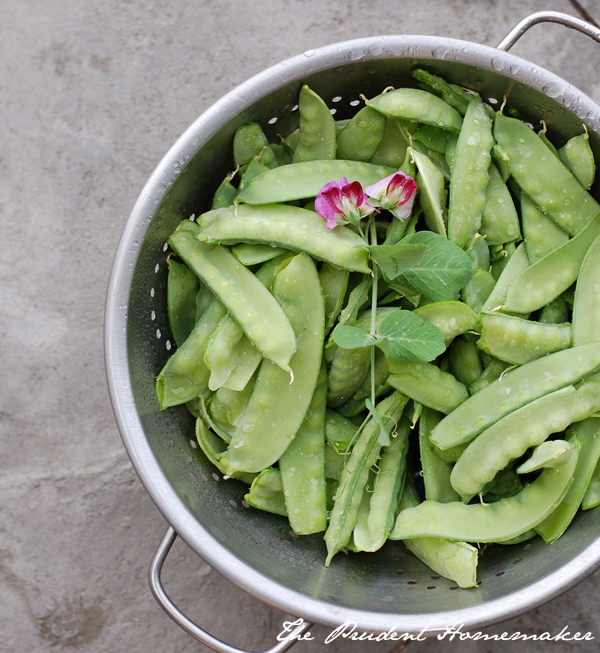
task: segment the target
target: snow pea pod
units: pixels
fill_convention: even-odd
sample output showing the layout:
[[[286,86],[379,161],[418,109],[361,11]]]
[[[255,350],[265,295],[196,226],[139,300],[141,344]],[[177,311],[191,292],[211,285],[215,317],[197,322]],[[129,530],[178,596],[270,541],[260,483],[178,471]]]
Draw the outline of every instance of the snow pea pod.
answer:
[[[577,278],[584,258],[593,241],[600,235],[600,214],[599,212],[579,234],[532,265],[515,278],[507,290],[503,310],[512,312],[527,313],[538,309],[549,303],[573,284]]]
[[[293,155],[293,163],[297,162],[330,159],[334,159],[336,152],[336,140],[335,123],[333,117],[324,101],[305,84],[300,91],[298,104],[300,116],[298,142]]]
[[[225,466],[222,464],[221,459],[225,452],[226,446],[222,439],[212,432],[200,417],[196,421],[195,433],[197,442],[200,448],[207,458],[222,474],[226,474]],[[233,477],[250,485],[255,477],[255,474],[237,473]]]
[[[516,495],[487,505],[477,504],[466,505],[460,502],[442,503],[426,501],[416,507],[405,510],[399,514],[389,538],[404,539],[418,537],[443,537],[448,539],[475,542],[494,542],[505,541],[526,532],[535,526],[551,513],[564,497],[571,482],[577,459],[575,454],[569,463],[557,469],[545,469],[540,476]]]
[[[524,192],[569,235],[573,236],[580,232],[600,210],[600,206],[592,196],[585,190],[577,179],[570,171],[526,124],[516,119],[507,117],[498,112],[494,122],[494,137],[507,156],[511,175]]]
[[[233,142],[233,154],[235,166],[245,166],[250,162],[252,158],[261,153],[263,149],[268,146],[268,140],[265,135],[260,124],[255,122],[250,124],[239,127],[236,131]]]
[[[568,386],[538,399],[514,411],[476,437],[463,453],[452,470],[451,478],[452,486],[463,498],[465,502],[482,491],[486,484],[490,482],[499,471],[503,469],[513,460],[522,456],[529,447],[537,446],[547,439],[550,434],[563,431],[571,424],[586,419],[600,407],[600,385],[589,383],[576,390],[573,386]]]
[[[505,302],[507,290],[514,279],[518,277],[523,271],[529,267],[529,262],[526,250],[525,245],[521,244],[516,249],[497,280],[496,284],[482,308],[482,312],[492,311],[499,308]]]
[[[262,353],[252,344],[248,338],[244,335],[239,344],[237,359],[235,366],[222,386],[234,391],[243,391],[247,386],[263,358]]]
[[[265,359],[260,368],[253,392],[241,418],[228,450],[228,473],[235,471],[260,471],[277,461],[295,436],[308,410],[320,370],[324,332],[324,305],[317,272],[313,262],[306,254],[301,254],[283,263],[276,275],[273,287],[273,296],[282,306],[294,330],[297,341],[297,348],[289,363],[294,375],[291,384],[288,374],[269,360]]]
[[[577,465],[574,472],[574,479],[567,493],[557,508],[547,517],[534,528],[540,534],[546,543],[554,542],[563,534],[573,519],[583,499],[597,463],[600,458],[600,418],[591,417],[571,427],[568,432],[569,442],[575,447],[573,440],[581,442]]]
[[[525,246],[529,262],[533,264],[568,241],[570,236],[564,231],[549,217],[539,209],[533,201],[523,192],[521,198],[521,211]]]
[[[547,323],[558,324],[568,322],[568,312],[566,302],[559,296],[543,308],[539,317],[539,321],[543,323]],[[584,342],[574,343],[572,344],[585,344]]]
[[[328,263],[323,263],[319,272],[319,277],[324,296],[326,321],[325,332],[328,333],[335,323],[340,313],[348,284],[349,276],[349,271],[338,268]]]
[[[476,270],[472,278],[461,291],[461,300],[466,305],[476,314],[480,314],[494,289],[497,282],[491,274],[485,269],[480,269]]]
[[[398,124],[407,136],[408,140],[414,144],[420,143],[428,150],[444,155],[446,150],[447,137],[451,133],[434,125],[426,124],[421,124],[406,120],[398,119]]]
[[[485,194],[485,203],[482,214],[482,221],[480,231],[481,235],[485,236],[487,245],[504,243],[519,240],[521,236],[518,216],[513,201],[512,197],[495,164],[491,162],[489,169],[489,182]]]
[[[170,329],[177,347],[182,345],[193,330],[196,322],[196,305],[195,301],[198,291],[198,277],[185,265],[173,259],[168,259],[167,297],[167,309]]]
[[[480,377],[483,371],[479,355],[479,351],[475,342],[469,341],[462,338],[457,338],[449,345],[448,352],[449,367],[451,372],[458,381],[469,387]]]
[[[467,388],[456,380],[451,374],[443,372],[433,364],[425,363],[399,362],[389,359],[388,363],[390,371],[389,384],[415,401],[447,415],[455,409],[469,397]]]
[[[368,479],[370,469],[375,463],[381,448],[379,441],[380,428],[376,420],[371,418],[364,427],[353,449],[349,459],[344,469],[331,514],[329,525],[324,537],[328,553],[325,566],[329,566],[334,555],[348,544],[357,521],[357,512],[363,495],[363,491]],[[382,419],[397,423],[409,398],[399,392],[394,392],[391,396],[386,398],[377,404],[376,409]]]
[[[209,412],[212,419],[218,422],[233,426],[237,426],[240,417],[243,412],[252,392],[253,383],[249,383],[242,391],[237,391],[222,387],[217,390],[212,396],[209,406]]]
[[[299,199],[306,199],[315,197],[326,183],[346,177],[349,182],[358,181],[364,186],[371,185],[391,174],[396,170],[389,167],[356,161],[334,160],[314,160],[305,162],[291,164],[267,171],[252,180],[236,197],[236,202],[250,204],[262,204],[286,202]]]
[[[478,269],[489,270],[490,266],[490,249],[484,237],[478,232],[465,250],[471,260],[473,273],[475,273]]]
[[[443,450],[471,440],[500,419],[528,403],[549,393],[574,383],[591,374],[600,364],[600,344],[589,344],[548,355],[507,372],[472,396],[455,411],[444,418],[435,428],[430,436],[431,441]]]
[[[430,230],[446,237],[446,210],[447,202],[444,177],[440,170],[435,166],[427,156],[409,148],[418,169],[417,184],[420,190],[419,201],[425,217],[425,223]]]
[[[231,183],[231,181],[237,172],[231,172],[226,176],[217,189],[214,194],[211,207],[212,209],[221,208],[232,204],[238,192],[238,190]]]
[[[325,466],[325,415],[327,391],[327,373],[324,365],[322,365],[313,396],[305,417],[295,437],[279,459],[279,467],[287,512],[292,529],[298,534],[308,534],[326,530],[327,524]]]
[[[169,238],[169,244],[205,283],[235,319],[251,342],[268,358],[280,366],[282,370],[289,371],[289,362],[296,346],[293,330],[283,310],[264,286],[248,269],[241,265],[229,251],[222,247],[207,245],[196,237],[201,235],[199,225],[185,220]],[[220,209],[216,211],[227,211],[230,209]]]
[[[572,454],[572,447],[570,443],[564,440],[548,440],[535,447],[530,458],[520,465],[516,470],[518,474],[524,474],[548,467],[558,467],[567,463]]]
[[[454,87],[441,78],[434,75],[422,69],[416,69],[411,71],[411,75],[420,82],[428,86],[448,104],[457,110],[463,116],[465,115],[470,99]]]
[[[584,511],[600,505],[600,462],[596,464],[596,465],[582,501],[581,507]]]
[[[223,385],[237,364],[238,352],[238,346],[243,335],[243,331],[228,313],[220,321],[215,332],[208,341],[204,355],[204,361],[211,374],[208,383],[209,389],[214,392]]]
[[[563,147],[558,150],[559,157],[580,182],[584,188],[588,189],[592,186],[595,175],[595,163],[593,154],[589,144],[589,135],[586,128],[585,133],[571,138]]]
[[[281,479],[281,474],[279,469],[269,467],[261,471],[252,482],[249,492],[244,497],[248,504],[255,508],[287,517],[287,512]]]
[[[272,204],[256,206],[240,205],[208,212],[198,218],[201,228],[197,239],[209,243],[263,242],[298,251],[304,251],[315,258],[326,261],[337,267],[370,274],[368,251],[364,246],[364,241],[356,234],[344,226],[339,226],[334,230],[330,230],[325,227],[325,221],[315,212],[287,205]]]
[[[437,574],[455,581],[458,586],[462,588],[474,587],[477,580],[476,576],[478,557],[478,550],[471,545],[463,542],[434,537],[419,537],[421,538],[404,539],[404,544],[415,556],[429,567]],[[419,505],[418,495],[408,481],[405,485],[399,507],[401,513],[409,508],[413,508]],[[390,539],[396,539],[390,535]]]
[[[406,455],[408,448],[408,441],[410,430],[410,422],[402,416],[392,436],[390,445],[382,448],[374,481],[372,492],[365,492],[358,512],[356,525],[353,532],[354,543],[357,549],[363,551],[375,551],[381,548],[385,542],[394,524],[396,513],[406,478]]]
[[[366,100],[366,105],[372,107],[387,116],[415,121],[440,127],[457,133],[461,130],[462,118],[456,110],[439,98],[425,91],[418,89],[404,88],[382,93],[371,100]]]
[[[483,313],[481,317],[482,329],[478,345],[483,351],[496,358],[513,364],[522,365],[540,357],[571,347],[572,333],[570,324],[551,324],[532,321],[513,316],[500,313]]]
[[[370,160],[370,163],[378,165],[388,166],[396,169],[400,168],[405,160],[408,146],[408,143],[398,126],[397,122],[394,118],[386,117],[386,128],[380,143]]]
[[[491,383],[499,378],[505,370],[509,368],[510,364],[495,358],[492,359],[485,368],[479,378],[469,386],[469,391],[471,395],[475,394]]]
[[[576,287],[573,308],[573,346],[596,342],[600,342],[600,286],[598,281],[600,277],[600,238],[596,238],[590,247],[583,261]]]
[[[494,143],[492,135],[492,121],[486,111],[480,98],[475,97],[469,104],[458,140],[455,165],[450,182],[448,218],[448,238],[462,248],[466,248],[481,227],[482,215],[486,201],[486,190],[489,180],[489,171],[491,159],[490,151]]]
[[[244,243],[231,248],[232,253],[242,264],[248,267],[262,263],[273,259],[286,251],[284,249],[266,244]],[[290,251],[290,256],[293,255]]]
[[[357,427],[347,419],[333,410],[327,409],[325,413],[325,435],[327,442],[336,452],[341,454],[349,452],[351,449],[357,434]]]
[[[336,155],[338,159],[368,162],[375,153],[383,138],[386,128],[386,117],[379,112],[369,107],[364,107],[353,117],[337,136],[337,144]]]
[[[443,334],[446,346],[457,336],[472,330],[476,330],[480,328],[480,320],[476,313],[465,304],[457,301],[448,301],[444,302],[437,302],[420,306],[414,310],[415,313],[437,327]]]

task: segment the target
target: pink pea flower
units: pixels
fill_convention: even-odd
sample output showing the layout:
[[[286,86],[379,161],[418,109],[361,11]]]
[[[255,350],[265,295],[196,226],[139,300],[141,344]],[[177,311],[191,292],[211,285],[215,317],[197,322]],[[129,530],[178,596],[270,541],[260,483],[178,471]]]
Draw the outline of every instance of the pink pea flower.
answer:
[[[409,217],[411,213],[417,189],[417,185],[414,179],[400,171],[398,171],[374,184],[365,188],[365,192],[370,198],[369,203],[373,206],[389,211],[399,219],[405,219]]]
[[[333,229],[339,223],[344,224],[349,222],[357,226],[361,219],[376,210],[367,202],[367,196],[363,191],[361,184],[357,181],[349,183],[345,176],[339,182],[333,181],[328,183],[322,187],[315,200],[315,211],[326,220],[326,228]]]

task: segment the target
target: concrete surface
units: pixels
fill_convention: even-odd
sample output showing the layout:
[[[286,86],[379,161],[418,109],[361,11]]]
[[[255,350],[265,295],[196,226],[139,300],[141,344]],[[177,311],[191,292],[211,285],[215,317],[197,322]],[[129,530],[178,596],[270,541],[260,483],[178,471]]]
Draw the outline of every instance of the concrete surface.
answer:
[[[0,550],[0,651],[7,653],[66,651],[121,653],[206,651],[165,616],[150,595],[146,579],[148,563],[167,525],[142,488],[123,449],[107,396],[102,341],[104,299],[112,258],[128,214],[147,177],[176,138],[209,105],[236,84],[280,60],[330,42],[382,33],[430,33],[495,44],[522,16],[547,7],[576,14],[575,5],[566,0],[434,0],[418,2],[371,0],[170,1],[0,0],[0,104],[2,132],[0,155],[0,354],[4,380],[0,397],[1,453]],[[255,650],[272,647],[283,617],[230,584],[178,542],[165,567],[165,581],[174,598],[188,613],[232,643]],[[553,602],[486,632],[557,632],[567,623],[571,631],[592,632],[596,641],[578,644],[430,642],[411,644],[416,651],[523,651],[593,651],[600,640],[600,576],[596,574]],[[600,47],[580,34],[553,25],[536,27],[513,51],[556,72],[600,102]],[[297,651],[399,651],[393,644],[322,643],[326,630],[315,629],[316,641],[296,645]],[[584,2],[589,12],[598,18],[597,2]]]

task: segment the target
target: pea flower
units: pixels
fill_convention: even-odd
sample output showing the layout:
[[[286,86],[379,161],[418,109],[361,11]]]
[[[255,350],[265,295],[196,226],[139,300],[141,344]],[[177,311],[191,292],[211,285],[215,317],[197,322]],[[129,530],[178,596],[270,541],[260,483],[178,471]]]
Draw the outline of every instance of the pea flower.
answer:
[[[373,206],[389,211],[395,216],[400,219],[406,219],[411,214],[417,188],[417,184],[413,178],[404,174],[403,172],[398,171],[374,184],[365,188],[365,192],[369,197],[369,203]]]
[[[350,224],[359,225],[361,219],[374,211],[374,207],[367,202],[367,198],[360,183],[356,181],[349,183],[345,176],[339,182],[333,181],[328,183],[322,187],[315,200],[315,211],[326,220],[326,228],[333,229],[338,224]]]

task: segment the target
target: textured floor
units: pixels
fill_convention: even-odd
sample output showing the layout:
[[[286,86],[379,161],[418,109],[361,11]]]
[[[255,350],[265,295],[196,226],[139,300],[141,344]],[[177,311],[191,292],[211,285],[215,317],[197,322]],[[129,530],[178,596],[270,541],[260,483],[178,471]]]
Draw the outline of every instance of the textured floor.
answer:
[[[148,563],[167,525],[138,481],[122,445],[109,402],[104,371],[102,334],[105,295],[112,259],[126,219],[147,177],[174,141],[199,114],[238,83],[282,59],[325,44],[368,35],[410,33],[450,36],[495,45],[521,17],[545,7],[577,14],[574,4],[566,0],[425,0],[421,2],[365,0],[228,0],[106,0],[100,3],[81,0],[0,0],[0,125],[0,357],[4,379],[0,396],[0,652],[11,653],[66,651],[120,653],[208,651],[173,624],[151,597],[146,580]],[[271,647],[284,616],[234,587],[178,541],[167,562],[164,582],[185,611],[232,644],[260,651]],[[584,36],[555,25],[537,26],[513,49],[515,53],[558,73],[600,103],[600,46]],[[600,637],[600,576],[596,574],[549,604],[485,632],[559,632],[562,627],[595,635],[593,642],[551,644],[553,651],[596,651]],[[294,651],[399,651],[393,643],[322,642],[328,631],[317,627],[314,641],[298,643]],[[415,651],[505,652],[507,643],[454,641],[411,643]],[[548,651],[548,643],[513,643],[511,651]],[[599,3],[587,0],[579,4],[600,23]]]

